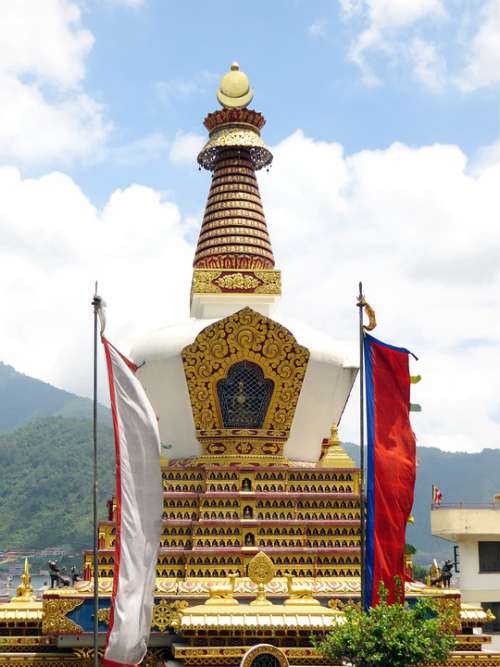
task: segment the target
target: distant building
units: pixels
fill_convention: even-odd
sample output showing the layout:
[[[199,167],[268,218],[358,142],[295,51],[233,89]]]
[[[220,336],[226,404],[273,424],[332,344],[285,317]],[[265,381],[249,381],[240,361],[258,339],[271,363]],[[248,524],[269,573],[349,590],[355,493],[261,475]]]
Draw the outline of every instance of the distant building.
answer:
[[[431,512],[431,526],[433,535],[458,545],[457,556],[462,602],[479,604],[485,609],[491,609],[497,620],[493,623],[492,630],[500,633],[500,494],[496,494],[491,504],[472,505],[468,504],[451,504],[433,505]]]

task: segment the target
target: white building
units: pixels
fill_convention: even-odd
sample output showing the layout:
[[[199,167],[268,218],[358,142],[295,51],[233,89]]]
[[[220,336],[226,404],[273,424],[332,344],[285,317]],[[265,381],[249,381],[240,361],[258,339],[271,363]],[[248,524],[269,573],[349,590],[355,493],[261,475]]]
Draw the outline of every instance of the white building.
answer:
[[[491,609],[497,618],[492,629],[500,632],[500,494],[497,494],[491,504],[479,505],[458,504],[433,506],[431,513],[431,524],[432,534],[436,536],[458,545],[458,564],[462,602],[482,605],[484,609]]]

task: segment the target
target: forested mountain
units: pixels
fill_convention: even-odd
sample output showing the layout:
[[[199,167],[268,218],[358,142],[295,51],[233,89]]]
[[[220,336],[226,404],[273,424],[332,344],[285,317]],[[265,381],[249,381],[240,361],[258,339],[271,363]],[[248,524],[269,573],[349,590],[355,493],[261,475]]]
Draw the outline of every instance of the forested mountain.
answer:
[[[440,559],[451,557],[453,545],[439,538],[432,538],[430,524],[430,512],[432,484],[436,484],[443,493],[443,503],[484,503],[491,502],[495,493],[500,492],[500,449],[487,449],[475,454],[445,452],[436,448],[418,447],[417,452],[418,467],[413,514],[416,524],[408,526],[407,541],[417,547],[416,561],[426,564],[432,561],[433,556]],[[346,444],[345,448],[355,460],[359,462],[359,446]]]
[[[12,367],[0,362],[0,432],[14,429],[37,418],[57,415],[65,417],[78,419],[82,418],[89,419],[92,413],[92,404],[90,400],[59,389],[51,385],[18,372]],[[99,418],[104,423],[111,424],[109,409],[99,405]]]
[[[0,550],[43,547],[70,544],[76,547],[90,547],[92,543],[92,423],[87,420],[66,419],[61,417],[50,417],[32,422],[12,432],[0,434]],[[114,450],[112,429],[103,425],[98,431],[99,453],[99,505],[101,517],[105,516],[106,500],[113,495],[114,483]]]
[[[78,547],[90,547],[92,540],[91,522],[92,512],[92,447],[91,402],[19,373],[12,368],[0,363],[0,432],[0,459],[0,549],[35,548],[68,544]],[[443,502],[490,502],[494,494],[500,491],[500,449],[487,449],[478,454],[448,453],[435,448],[419,448],[416,491],[414,509],[415,525],[408,527],[407,540],[418,548],[417,561],[426,564],[434,557],[443,558],[452,554],[452,545],[431,535],[430,528],[431,489],[433,482],[443,491]],[[105,501],[113,495],[114,446],[108,408],[101,407],[99,414],[99,491],[101,516],[105,516]],[[346,443],[345,448],[355,459],[359,460],[359,447]]]

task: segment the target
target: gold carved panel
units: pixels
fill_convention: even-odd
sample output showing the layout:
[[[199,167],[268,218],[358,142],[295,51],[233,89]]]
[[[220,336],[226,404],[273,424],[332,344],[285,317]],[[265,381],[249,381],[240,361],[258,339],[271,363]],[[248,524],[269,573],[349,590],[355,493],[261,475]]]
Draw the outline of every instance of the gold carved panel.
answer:
[[[83,628],[66,616],[69,613],[83,604],[84,599],[67,598],[49,599],[44,598],[43,603],[42,634],[79,634],[83,632]]]
[[[201,294],[229,293],[236,292],[275,295],[281,295],[281,273],[277,270],[240,269],[236,270],[226,269],[197,269],[193,271],[192,293]]]
[[[245,308],[209,326],[198,335],[193,343],[183,349],[182,356],[197,435],[206,455],[243,459],[256,456],[279,457],[289,434],[309,359],[309,350],[298,344],[291,332],[276,322],[249,308]],[[273,381],[273,389],[262,429],[236,429],[224,428],[217,392],[217,382],[226,377],[231,366],[240,361],[253,362],[260,367],[265,378]]]

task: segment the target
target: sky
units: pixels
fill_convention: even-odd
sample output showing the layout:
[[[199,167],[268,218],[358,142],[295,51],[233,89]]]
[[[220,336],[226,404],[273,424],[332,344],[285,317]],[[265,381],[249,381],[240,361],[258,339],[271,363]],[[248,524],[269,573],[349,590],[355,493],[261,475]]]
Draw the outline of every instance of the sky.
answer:
[[[419,445],[474,452],[500,443],[500,0],[276,0],[272,2],[136,0],[18,0],[1,5],[0,35],[0,359],[20,371],[84,396],[91,393],[92,315],[90,305],[95,279],[108,305],[108,336],[118,342],[187,317],[193,253],[210,181],[209,173],[197,170],[196,155],[204,141],[203,117],[218,107],[215,94],[219,79],[236,59],[256,90],[252,106],[268,118],[263,133],[275,156],[272,168],[258,176],[277,265],[283,272],[284,294],[277,314],[305,320],[355,350],[357,283],[362,279],[367,298],[378,314],[377,337],[410,348],[420,358],[411,369],[424,377],[412,390],[412,401],[420,403],[423,411],[412,418]],[[357,441],[357,401],[354,393],[340,430],[343,439]],[[106,401],[103,378],[99,396]]]

